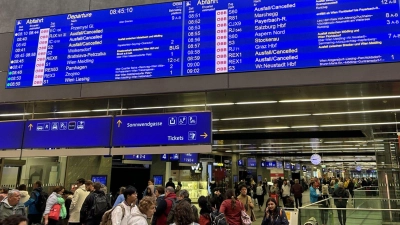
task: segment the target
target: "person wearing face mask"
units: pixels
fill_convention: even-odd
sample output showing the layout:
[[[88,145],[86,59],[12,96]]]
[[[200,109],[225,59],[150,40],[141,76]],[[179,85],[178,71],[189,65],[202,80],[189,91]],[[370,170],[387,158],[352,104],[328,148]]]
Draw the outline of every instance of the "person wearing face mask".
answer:
[[[152,217],[156,209],[155,207],[156,203],[153,197],[147,196],[146,196],[139,202],[139,206],[133,208],[132,216],[130,220],[129,219],[128,224],[143,225],[147,225],[147,219]]]
[[[269,198],[267,201],[267,206],[266,208],[264,217],[261,225],[289,225],[289,222],[286,216],[286,214],[284,210],[282,208],[278,207],[278,205],[275,198]]]

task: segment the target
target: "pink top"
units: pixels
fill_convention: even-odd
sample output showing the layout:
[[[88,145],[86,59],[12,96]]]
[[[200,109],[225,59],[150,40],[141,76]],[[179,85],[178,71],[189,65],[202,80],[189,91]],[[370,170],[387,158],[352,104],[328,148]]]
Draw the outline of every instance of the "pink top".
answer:
[[[233,209],[232,210],[231,204],[232,200],[230,199],[226,199],[228,200],[224,200],[220,208],[220,212],[224,214],[229,225],[240,225],[242,224],[241,219],[241,211],[243,210],[243,206],[241,204],[239,200],[236,200],[236,207]]]

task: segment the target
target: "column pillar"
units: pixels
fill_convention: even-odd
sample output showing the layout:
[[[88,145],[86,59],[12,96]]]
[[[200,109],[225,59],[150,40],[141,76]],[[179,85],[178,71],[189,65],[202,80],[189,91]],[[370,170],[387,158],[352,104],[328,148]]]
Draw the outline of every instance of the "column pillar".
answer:
[[[232,154],[232,158],[231,171],[231,187],[234,187],[234,181],[233,177],[235,176],[239,177],[239,169],[237,163],[237,162],[239,159],[239,154]]]

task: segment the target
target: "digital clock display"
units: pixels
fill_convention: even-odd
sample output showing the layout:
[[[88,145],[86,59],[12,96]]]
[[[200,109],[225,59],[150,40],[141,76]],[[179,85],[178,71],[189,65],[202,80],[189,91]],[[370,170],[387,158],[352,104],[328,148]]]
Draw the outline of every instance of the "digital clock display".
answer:
[[[398,62],[400,58],[400,33],[399,0],[357,0],[335,1],[304,0],[300,1],[285,0],[192,0],[186,1],[117,8],[17,20],[16,24],[6,87],[10,88],[115,81],[225,73],[349,65],[394,62]]]

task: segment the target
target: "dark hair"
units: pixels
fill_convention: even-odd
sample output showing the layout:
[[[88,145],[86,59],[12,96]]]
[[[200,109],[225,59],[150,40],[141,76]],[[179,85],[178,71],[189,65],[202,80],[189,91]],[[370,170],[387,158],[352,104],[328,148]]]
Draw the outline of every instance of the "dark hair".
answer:
[[[150,179],[148,180],[154,184],[154,179]]]
[[[268,210],[269,212],[268,206],[268,202],[272,202],[276,205],[275,209],[272,213],[272,214],[277,215],[278,213],[278,204],[275,198],[268,198],[266,202],[266,207]]]
[[[81,184],[85,184],[86,180],[84,178],[80,178],[76,181]]]
[[[175,214],[174,216],[174,220],[175,224],[180,225],[185,225],[192,224],[194,221],[194,217],[191,205],[188,201],[180,201],[176,206]]]
[[[215,189],[214,187],[214,192],[218,191],[221,192],[221,188],[217,187]]]
[[[126,200],[128,196],[133,194],[137,193],[137,192],[136,188],[132,187],[130,187],[126,189],[123,194],[125,199]]]
[[[208,213],[208,214],[212,212],[212,210],[211,206],[208,201],[206,197],[204,196],[200,196],[198,200],[198,204],[201,209],[200,212],[200,214]]]
[[[63,194],[66,195],[71,195],[74,193],[68,190],[64,190]]]
[[[228,189],[226,192],[226,199],[231,199],[231,208],[234,209],[235,209],[236,205],[236,200],[235,191],[232,189]]]
[[[18,190],[22,191],[26,191],[27,190],[27,186],[25,184],[21,184],[20,186],[19,184]]]
[[[95,191],[99,191],[101,188],[102,184],[98,182],[95,182],[93,185]]]
[[[53,192],[56,192],[57,193],[64,189],[64,187],[62,186],[55,186],[53,190]]]
[[[16,214],[15,215],[11,215],[5,218],[0,224],[3,225],[18,225],[22,222],[27,221],[29,220],[24,216]]]
[[[243,188],[246,188],[247,191],[247,187],[244,183],[243,185],[240,185],[239,188],[240,192]]]
[[[37,186],[38,187],[42,187],[42,182],[40,181],[36,181],[35,183]]]
[[[161,195],[165,193],[165,190],[163,186],[157,186],[156,191]]]
[[[93,185],[93,182],[91,180],[87,180],[83,183],[86,185]]]

